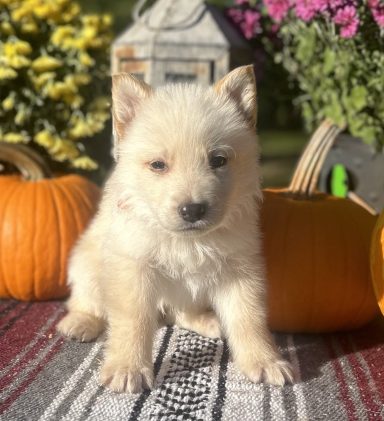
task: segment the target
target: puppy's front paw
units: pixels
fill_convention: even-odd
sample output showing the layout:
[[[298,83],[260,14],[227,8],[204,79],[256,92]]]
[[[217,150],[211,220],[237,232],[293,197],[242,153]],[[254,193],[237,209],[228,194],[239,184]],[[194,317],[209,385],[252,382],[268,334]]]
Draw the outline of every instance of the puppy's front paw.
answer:
[[[240,369],[252,382],[257,383],[263,380],[268,383],[274,385],[278,386],[282,386],[286,383],[293,383],[294,379],[293,371],[292,367],[290,363],[284,360],[280,359],[272,359],[274,360],[263,361],[265,362],[256,361],[250,362],[246,364],[240,364]]]
[[[135,368],[110,362],[105,362],[101,369],[100,382],[111,390],[118,393],[124,392],[135,393],[140,393],[144,389],[152,389],[154,381],[153,372],[151,368],[147,367]]]
[[[57,330],[63,335],[77,340],[83,342],[88,342],[93,340],[99,336],[102,331],[104,327],[104,322],[100,319],[90,314],[78,312],[70,312],[57,324]]]

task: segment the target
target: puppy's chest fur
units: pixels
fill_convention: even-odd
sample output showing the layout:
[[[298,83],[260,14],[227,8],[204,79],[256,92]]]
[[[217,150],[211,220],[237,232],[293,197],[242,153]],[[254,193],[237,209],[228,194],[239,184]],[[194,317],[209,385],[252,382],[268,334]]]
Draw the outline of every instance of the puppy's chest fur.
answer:
[[[216,285],[219,283],[223,272],[226,266],[226,259],[225,254],[220,248],[216,248],[204,242],[194,241],[190,241],[172,241],[164,243],[158,246],[151,256],[151,265],[159,274],[164,280],[164,287],[163,289],[165,301],[172,305],[176,304],[183,306],[188,306],[197,301],[200,302],[206,301]]]
[[[169,239],[169,241],[162,242],[153,250],[150,257],[151,263],[157,270],[165,276],[173,280],[182,280],[186,281],[197,282],[201,279],[208,281],[214,282],[226,264],[228,250],[225,250],[218,244],[211,241],[203,241],[188,239]]]

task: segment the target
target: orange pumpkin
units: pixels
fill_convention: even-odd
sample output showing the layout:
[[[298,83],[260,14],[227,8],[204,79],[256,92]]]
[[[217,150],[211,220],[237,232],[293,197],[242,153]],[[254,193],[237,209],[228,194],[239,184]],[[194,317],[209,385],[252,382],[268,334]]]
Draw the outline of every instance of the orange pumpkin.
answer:
[[[79,235],[84,229],[95,211],[99,195],[99,187],[79,175],[69,175],[52,178],[43,178],[44,172],[35,155],[25,148],[0,144],[0,161],[12,161],[24,175],[0,175],[0,297],[24,300],[44,300],[65,297],[68,293],[66,282],[66,269],[69,252]]]
[[[375,226],[372,237],[371,248],[371,257],[370,261],[371,269],[371,275],[374,289],[379,306],[382,313],[384,316],[384,210],[380,215]]]
[[[264,236],[264,248],[269,286],[268,302],[269,306],[269,322],[272,329],[280,331],[303,332],[322,332],[344,330],[357,328],[372,320],[377,315],[377,306],[370,280],[369,265],[369,255],[370,239],[376,218],[362,207],[348,199],[334,197],[315,191],[319,172],[329,148],[340,129],[326,121],[314,135],[302,157],[289,187],[284,189],[265,189],[261,219]]]

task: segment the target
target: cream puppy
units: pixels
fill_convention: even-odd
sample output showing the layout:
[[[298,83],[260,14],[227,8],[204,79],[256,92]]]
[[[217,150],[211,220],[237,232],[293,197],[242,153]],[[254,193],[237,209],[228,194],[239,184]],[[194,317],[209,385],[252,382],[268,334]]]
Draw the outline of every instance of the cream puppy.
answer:
[[[293,379],[290,365],[280,357],[267,326],[265,273],[258,224],[258,209],[262,196],[259,179],[258,146],[255,132],[256,114],[256,90],[252,65],[233,70],[211,89],[192,85],[170,85],[155,90],[126,73],[113,76],[113,113],[117,164],[106,186],[99,212],[74,249],[69,266],[69,278],[72,294],[68,302],[68,313],[57,327],[61,333],[81,341],[94,340],[107,325],[107,339],[100,381],[116,392],[138,392],[153,385],[152,353],[153,337],[161,316],[184,328],[209,337],[225,336],[228,340],[234,360],[240,370],[253,382],[263,380],[279,386]]]

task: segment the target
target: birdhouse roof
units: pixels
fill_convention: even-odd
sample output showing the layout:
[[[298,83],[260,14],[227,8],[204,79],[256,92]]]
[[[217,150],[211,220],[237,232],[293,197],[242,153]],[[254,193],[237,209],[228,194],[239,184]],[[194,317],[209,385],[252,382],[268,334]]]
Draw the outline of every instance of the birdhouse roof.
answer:
[[[247,44],[236,30],[232,26],[218,9],[200,0],[159,0],[149,9],[125,31],[115,40],[114,45],[131,44],[145,44],[150,43],[156,45],[165,45],[174,44],[188,46],[211,46],[224,47],[249,48]]]

